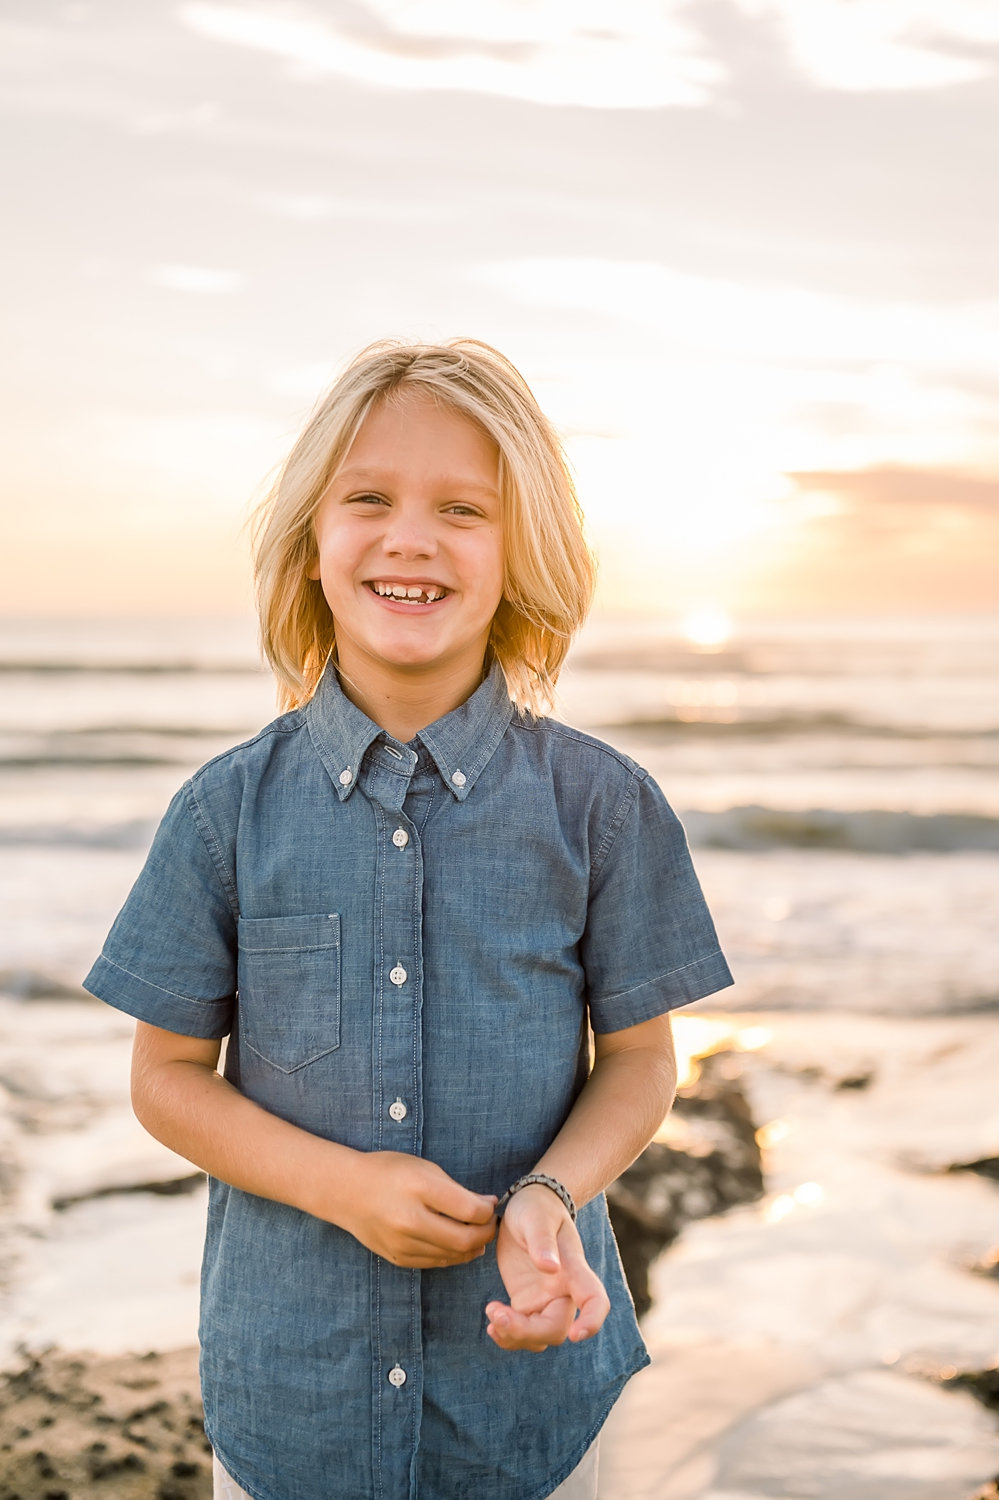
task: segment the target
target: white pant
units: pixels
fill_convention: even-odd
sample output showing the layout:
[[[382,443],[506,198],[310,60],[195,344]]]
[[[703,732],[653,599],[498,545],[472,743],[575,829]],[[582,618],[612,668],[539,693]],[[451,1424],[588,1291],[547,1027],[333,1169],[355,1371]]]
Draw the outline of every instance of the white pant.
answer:
[[[597,1492],[597,1468],[599,1439],[590,1447],[580,1464],[550,1496],[548,1500],[595,1500]],[[228,1474],[216,1456],[213,1464],[214,1500],[251,1500]]]

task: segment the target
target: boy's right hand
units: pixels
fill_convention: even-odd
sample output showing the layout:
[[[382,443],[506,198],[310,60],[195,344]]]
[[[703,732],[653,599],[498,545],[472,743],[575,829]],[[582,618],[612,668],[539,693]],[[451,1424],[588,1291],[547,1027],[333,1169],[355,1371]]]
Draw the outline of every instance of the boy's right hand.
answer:
[[[495,1196],[477,1194],[465,1189],[433,1162],[403,1153],[386,1151],[358,1154],[356,1181],[351,1186],[348,1207],[334,1220],[369,1249],[395,1265],[423,1269],[461,1264],[479,1257],[496,1234]]]

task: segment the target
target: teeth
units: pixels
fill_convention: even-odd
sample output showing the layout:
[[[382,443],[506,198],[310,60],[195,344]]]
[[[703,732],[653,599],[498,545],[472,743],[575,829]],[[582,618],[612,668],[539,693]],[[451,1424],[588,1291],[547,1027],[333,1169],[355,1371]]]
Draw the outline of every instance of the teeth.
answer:
[[[426,588],[417,585],[393,584],[382,582],[373,582],[372,587],[379,596],[409,603],[431,603],[443,597],[446,591],[443,587],[431,586]]]

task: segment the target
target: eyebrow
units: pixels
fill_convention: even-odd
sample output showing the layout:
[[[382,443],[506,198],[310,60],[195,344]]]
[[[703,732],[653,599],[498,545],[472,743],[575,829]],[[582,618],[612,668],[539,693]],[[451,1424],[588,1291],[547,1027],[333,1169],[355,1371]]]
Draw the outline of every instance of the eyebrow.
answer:
[[[474,492],[498,500],[500,496],[499,491],[495,488],[458,475],[444,475],[441,479],[439,488],[465,493]],[[347,477],[392,483],[398,476],[396,472],[363,466],[346,465],[335,474],[337,482]]]

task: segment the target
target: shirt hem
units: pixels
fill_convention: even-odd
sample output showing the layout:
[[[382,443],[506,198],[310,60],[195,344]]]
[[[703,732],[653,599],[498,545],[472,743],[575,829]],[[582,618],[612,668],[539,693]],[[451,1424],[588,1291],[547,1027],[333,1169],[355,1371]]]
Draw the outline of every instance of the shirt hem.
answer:
[[[579,1465],[598,1436],[628,1381],[637,1373],[651,1364],[651,1358],[647,1352],[643,1350],[643,1356],[634,1362],[614,1383],[611,1388],[612,1393],[597,1420],[591,1428],[572,1460],[557,1472],[557,1476],[546,1481],[544,1488],[529,1493],[525,1500],[545,1500],[566,1481]]]
[[[720,948],[685,966],[650,980],[623,993],[588,1002],[594,1032],[603,1033],[625,1029],[707,996],[734,984],[733,976]]]
[[[252,1500],[271,1500],[263,1492],[253,1487],[237,1474],[216,1443],[206,1421],[205,1426],[206,1435],[219,1462],[233,1481],[250,1496]]]
[[[83,982],[83,987],[97,998],[115,1008],[150,1024],[185,1035],[203,1039],[219,1039],[227,1034],[230,1028],[229,1016],[220,1019],[212,1015],[219,1003],[215,1001],[201,1001],[166,990],[133,974],[102,954],[97,960]]]

